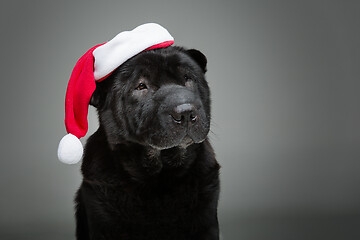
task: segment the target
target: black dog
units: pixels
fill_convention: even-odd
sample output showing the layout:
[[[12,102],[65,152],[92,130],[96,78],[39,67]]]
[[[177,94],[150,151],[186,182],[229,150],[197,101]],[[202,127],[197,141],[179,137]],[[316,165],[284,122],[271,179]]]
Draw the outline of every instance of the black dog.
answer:
[[[217,208],[219,192],[219,166],[214,156],[213,150],[207,139],[210,125],[210,107],[209,90],[205,77],[207,60],[202,53],[194,49],[188,50],[178,47],[168,47],[143,52],[130,59],[114,71],[105,81],[98,83],[90,103],[97,108],[100,125],[99,129],[87,141],[82,165],[83,181],[76,197],[76,218],[77,222],[76,235],[78,240],[99,240],[103,239],[136,240],[212,240],[219,239]]]

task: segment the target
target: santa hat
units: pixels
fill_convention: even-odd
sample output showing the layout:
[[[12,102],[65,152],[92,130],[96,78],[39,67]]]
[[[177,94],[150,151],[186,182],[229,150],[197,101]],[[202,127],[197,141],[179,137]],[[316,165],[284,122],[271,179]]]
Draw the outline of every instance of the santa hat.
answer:
[[[68,85],[65,100],[65,124],[68,134],[63,137],[60,142],[58,148],[58,157],[60,161],[69,164],[75,164],[81,160],[83,153],[83,147],[79,139],[85,135],[88,129],[87,116],[90,99],[96,87],[96,83],[106,79],[114,70],[126,61],[141,52],[151,49],[166,47],[174,43],[174,39],[164,27],[154,23],[148,23],[139,26],[131,31],[125,31],[120,33],[111,40],[105,43],[97,45],[87,51],[77,62],[72,72]]]

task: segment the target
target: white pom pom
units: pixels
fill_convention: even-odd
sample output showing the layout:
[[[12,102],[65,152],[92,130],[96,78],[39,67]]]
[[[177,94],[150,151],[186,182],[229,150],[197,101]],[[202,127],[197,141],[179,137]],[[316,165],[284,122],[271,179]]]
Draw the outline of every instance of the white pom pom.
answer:
[[[72,134],[68,133],[70,134],[65,135],[61,140],[58,147],[58,157],[61,162],[68,164],[74,164],[78,163],[81,159],[83,154],[83,148],[82,144],[78,138]]]

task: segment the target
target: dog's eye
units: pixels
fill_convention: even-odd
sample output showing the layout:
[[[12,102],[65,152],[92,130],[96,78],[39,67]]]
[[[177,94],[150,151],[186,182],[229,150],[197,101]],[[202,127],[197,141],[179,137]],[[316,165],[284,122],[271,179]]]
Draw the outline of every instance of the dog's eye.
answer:
[[[185,74],[184,77],[184,78],[186,81],[191,80],[191,77],[189,75]]]
[[[147,86],[143,83],[139,83],[139,84],[136,88],[136,90],[142,90],[147,89]]]

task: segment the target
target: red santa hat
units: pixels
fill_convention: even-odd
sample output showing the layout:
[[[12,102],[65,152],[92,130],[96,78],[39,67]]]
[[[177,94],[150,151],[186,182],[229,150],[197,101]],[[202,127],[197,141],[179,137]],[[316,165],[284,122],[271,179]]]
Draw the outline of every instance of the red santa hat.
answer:
[[[72,72],[68,85],[65,100],[65,124],[68,134],[63,137],[60,142],[58,148],[58,157],[60,161],[69,164],[75,164],[81,160],[83,153],[83,147],[79,139],[85,136],[88,129],[87,116],[90,99],[96,87],[96,83],[106,79],[114,70],[126,61],[141,52],[146,50],[160,48],[169,46],[174,43],[174,39],[166,29],[159,25],[154,23],[148,23],[139,26],[131,31],[125,31],[120,33],[111,40],[105,43],[97,45],[88,50],[77,62]]]

